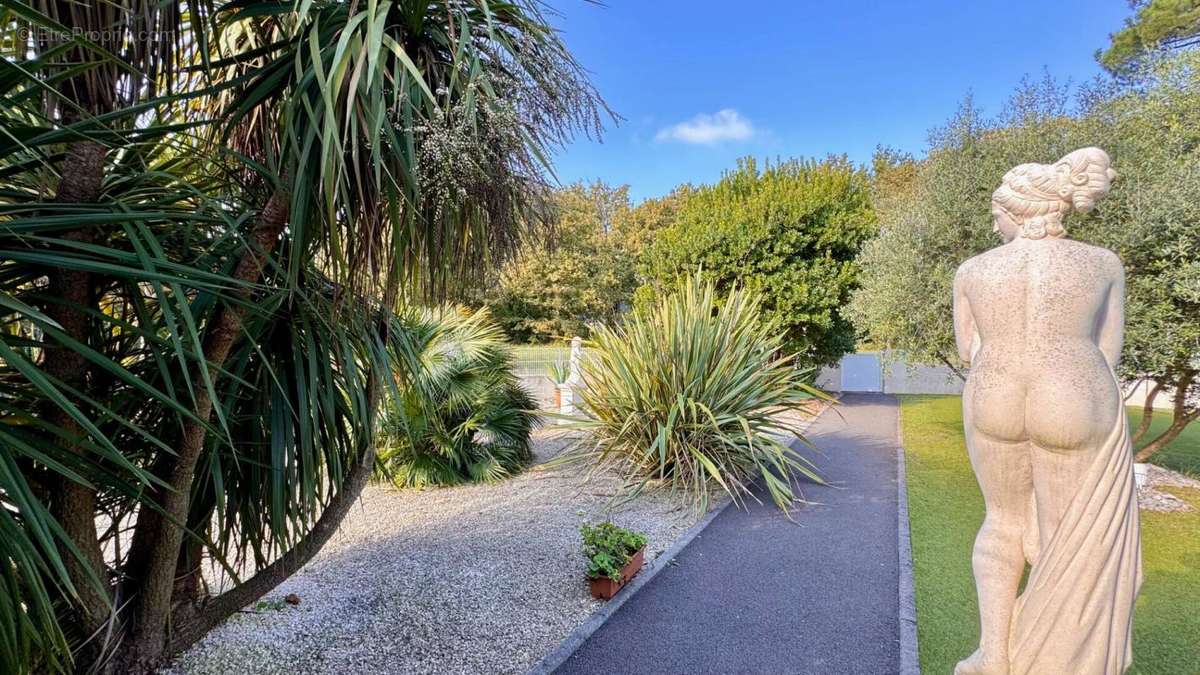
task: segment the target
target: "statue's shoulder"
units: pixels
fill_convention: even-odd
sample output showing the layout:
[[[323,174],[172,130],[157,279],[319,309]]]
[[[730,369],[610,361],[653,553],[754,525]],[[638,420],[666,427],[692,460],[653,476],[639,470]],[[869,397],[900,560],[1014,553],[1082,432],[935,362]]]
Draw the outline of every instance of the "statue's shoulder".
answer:
[[[968,259],[959,265],[955,275],[956,283],[960,280],[964,280],[968,279],[982,268],[987,266],[989,261],[997,256],[1001,247],[996,247],[974,256]]]
[[[1094,265],[1106,271],[1117,274],[1124,274],[1124,269],[1123,262],[1117,254],[1109,249],[1099,246],[1082,242],[1077,240],[1064,240],[1069,242],[1075,248],[1083,252],[1090,257]]]

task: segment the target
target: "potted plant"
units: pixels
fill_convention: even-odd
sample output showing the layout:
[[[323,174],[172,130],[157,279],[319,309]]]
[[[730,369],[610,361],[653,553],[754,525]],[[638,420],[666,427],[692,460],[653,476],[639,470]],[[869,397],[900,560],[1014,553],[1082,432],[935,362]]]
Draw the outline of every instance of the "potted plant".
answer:
[[[547,374],[549,378],[555,386],[555,412],[561,412],[562,408],[562,392],[569,378],[569,365],[564,361],[560,359],[550,363],[547,369]]]
[[[643,566],[646,541],[646,535],[618,527],[609,521],[595,525],[584,524],[580,529],[583,541],[583,551],[588,560],[587,576],[592,595],[599,599],[610,600]]]

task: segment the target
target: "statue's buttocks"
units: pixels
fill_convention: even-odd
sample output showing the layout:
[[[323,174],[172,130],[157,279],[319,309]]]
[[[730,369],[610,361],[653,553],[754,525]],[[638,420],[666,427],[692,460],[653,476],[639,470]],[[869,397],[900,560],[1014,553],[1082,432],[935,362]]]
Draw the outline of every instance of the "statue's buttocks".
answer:
[[[1119,302],[1123,271],[1119,259],[1108,250],[1058,238],[1037,240],[1019,239],[968,261],[960,270],[956,283],[970,308],[979,337],[965,393],[971,424],[982,434],[1002,441],[1029,441],[1047,450],[1070,450],[1093,447],[1111,427],[1120,395],[1112,374],[1112,366],[1102,349],[1109,303]]]

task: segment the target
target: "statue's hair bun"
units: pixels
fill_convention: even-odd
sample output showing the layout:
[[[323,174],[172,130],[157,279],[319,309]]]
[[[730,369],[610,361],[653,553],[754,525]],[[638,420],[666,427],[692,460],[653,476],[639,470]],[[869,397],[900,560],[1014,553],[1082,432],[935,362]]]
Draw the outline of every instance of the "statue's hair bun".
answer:
[[[1066,233],[1061,221],[1070,211],[1087,212],[1105,195],[1116,176],[1107,153],[1096,147],[1087,147],[1070,153],[1051,165],[1031,163],[1017,166],[1005,174],[1001,186],[993,193],[992,202],[1014,217],[1021,224],[1023,236],[1036,239],[1048,236],[1062,236]]]
[[[1111,167],[1111,160],[1106,152],[1097,147],[1088,147],[1073,151],[1055,163],[1055,167],[1062,182],[1060,193],[1076,212],[1085,213],[1094,208],[1097,201],[1107,194],[1112,181],[1116,178],[1116,173]]]

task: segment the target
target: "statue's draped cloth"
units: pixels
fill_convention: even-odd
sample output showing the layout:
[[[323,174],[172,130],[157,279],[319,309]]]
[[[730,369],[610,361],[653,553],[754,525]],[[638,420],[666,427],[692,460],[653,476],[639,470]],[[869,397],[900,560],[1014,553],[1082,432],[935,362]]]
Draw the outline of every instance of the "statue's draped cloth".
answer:
[[[1132,659],[1131,634],[1134,604],[1142,579],[1137,497],[1132,468],[1133,455],[1124,408],[1119,406],[1116,424],[1098,452],[1052,537],[1033,561],[1025,589],[1018,599],[1010,633],[1011,675],[1118,675],[1127,669]]]

